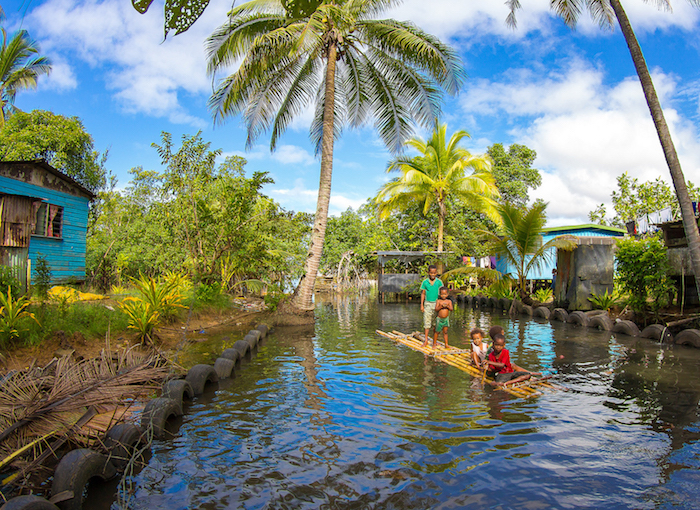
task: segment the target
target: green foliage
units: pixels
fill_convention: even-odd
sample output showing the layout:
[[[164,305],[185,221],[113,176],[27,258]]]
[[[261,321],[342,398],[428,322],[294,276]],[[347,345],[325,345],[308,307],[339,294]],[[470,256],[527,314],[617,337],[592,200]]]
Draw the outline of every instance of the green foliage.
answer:
[[[222,289],[221,284],[216,282],[211,284],[200,283],[195,289],[195,299],[197,303],[204,304],[211,304],[217,301],[218,297],[222,295]]]
[[[27,310],[29,306],[29,299],[25,296],[14,299],[11,290],[8,286],[6,293],[0,293],[0,347],[5,347],[12,342],[20,338],[21,333],[26,329],[24,326],[28,318],[36,321],[35,315]]]
[[[21,292],[21,282],[13,275],[12,270],[9,266],[0,265],[0,293],[6,293],[9,289],[14,296],[19,296]]]
[[[419,138],[409,140],[406,145],[414,149],[420,154],[416,157],[400,157],[391,162],[387,172],[398,171],[402,174],[383,185],[375,199],[380,219],[386,219],[392,212],[413,207],[417,203],[421,204],[423,216],[435,207],[438,216],[437,251],[443,251],[444,225],[449,203],[448,197],[457,197],[462,201],[470,204],[474,210],[496,217],[495,199],[498,193],[490,167],[490,160],[482,156],[474,156],[458,144],[469,134],[464,131],[457,131],[447,140],[446,135],[447,126],[436,121],[432,135],[427,142]]]
[[[138,298],[128,297],[121,303],[140,301],[146,303],[152,312],[157,312],[157,316],[166,322],[170,322],[176,317],[179,310],[185,308],[182,304],[184,300],[184,296],[181,290],[181,281],[173,278],[167,280],[158,281],[154,278],[142,275],[137,279],[132,277],[132,282],[140,295]]]
[[[543,243],[542,233],[546,220],[545,212],[546,204],[541,202],[535,202],[530,208],[521,207],[508,203],[499,204],[498,209],[501,220],[501,225],[497,233],[486,231],[481,232],[493,253],[503,258],[515,268],[518,285],[521,297],[527,297],[525,290],[525,283],[527,275],[531,270],[539,267],[546,262],[552,248],[556,248],[568,250],[574,249],[577,245],[572,236],[560,236]]]
[[[45,256],[37,256],[35,260],[34,269],[35,274],[34,279],[34,284],[33,286],[36,291],[38,297],[41,301],[45,301],[48,296],[48,291],[51,284],[52,274],[50,266]]]
[[[500,192],[502,200],[525,207],[529,199],[528,190],[535,189],[541,185],[542,179],[539,170],[531,167],[537,155],[535,151],[523,145],[511,144],[506,152],[502,144],[498,143],[488,147],[487,153],[493,160],[492,172],[494,176],[497,188]]]
[[[668,276],[669,266],[667,259],[666,248],[658,237],[652,236],[640,240],[632,239],[622,239],[617,241],[617,248],[616,257],[617,263],[616,272],[617,282],[621,290],[629,296],[628,303],[631,308],[638,312],[651,312],[656,314],[660,308],[669,302],[669,296],[673,293],[674,289],[672,282]]]
[[[161,320],[160,314],[150,306],[147,302],[137,299],[135,300],[125,300],[120,304],[120,308],[128,318],[128,324],[127,328],[134,330],[138,333],[138,340],[143,344],[149,345],[154,345],[154,330],[160,324]]]
[[[26,30],[20,30],[9,37],[4,28],[0,28],[2,36],[2,45],[0,49],[0,129],[4,125],[10,115],[19,111],[13,106],[18,91],[35,88],[41,75],[48,74],[51,70],[51,61],[46,57],[38,56],[39,47],[30,37]],[[4,16],[0,9],[0,22]],[[2,132],[0,132],[0,141],[3,137]],[[4,158],[0,156],[0,160],[10,158]]]
[[[267,309],[271,311],[275,311],[280,303],[285,299],[288,295],[284,293],[278,288],[273,286],[274,287],[268,287],[268,291],[264,296],[264,301]]]
[[[605,292],[600,294],[592,293],[590,298],[588,298],[595,308],[603,310],[609,310],[620,302],[621,296],[617,289],[613,289],[613,291],[609,293],[607,288]]]
[[[546,303],[552,298],[553,294],[551,288],[546,288],[542,289],[538,289],[534,292],[533,297],[535,300],[541,303]]]
[[[93,192],[98,192],[107,185],[107,171],[105,167],[106,152],[103,156],[94,149],[94,143],[91,135],[86,132],[80,120],[76,117],[66,117],[42,110],[35,110],[28,113],[18,111],[11,116],[0,130],[0,160],[28,160],[42,158],[53,166],[74,179]]]

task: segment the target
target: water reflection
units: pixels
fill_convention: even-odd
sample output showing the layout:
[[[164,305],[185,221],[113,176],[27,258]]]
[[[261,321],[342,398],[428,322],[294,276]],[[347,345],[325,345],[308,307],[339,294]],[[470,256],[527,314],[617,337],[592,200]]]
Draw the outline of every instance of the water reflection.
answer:
[[[149,467],[136,477],[135,508],[311,508],[594,508],[648,508],[693,507],[700,493],[698,452],[700,381],[700,352],[563,324],[507,317],[502,314],[459,308],[454,312],[450,336],[454,345],[467,347],[470,328],[502,325],[515,363],[550,374],[569,391],[552,392],[525,401],[481,385],[465,373],[374,335],[374,329],[410,331],[422,329],[418,303],[380,305],[370,300],[353,298],[319,303],[315,328],[308,330],[277,329],[234,379],[222,385],[209,402],[200,399],[191,407],[175,441],[156,444]],[[206,345],[207,352],[217,352],[218,345]]]

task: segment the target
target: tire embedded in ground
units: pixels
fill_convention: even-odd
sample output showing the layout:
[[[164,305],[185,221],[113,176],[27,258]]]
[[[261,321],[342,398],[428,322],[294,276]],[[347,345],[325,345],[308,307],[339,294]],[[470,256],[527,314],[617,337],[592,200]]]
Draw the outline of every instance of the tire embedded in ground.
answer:
[[[233,360],[235,364],[236,363],[239,362],[241,358],[241,354],[239,350],[232,348],[227,348],[222,352],[221,357]]]
[[[674,341],[675,344],[690,346],[697,348],[700,348],[700,331],[696,329],[686,329],[677,334]]]
[[[614,325],[611,319],[607,313],[602,313],[589,318],[588,327],[592,328],[596,328],[600,330],[607,331],[612,331]]]
[[[59,463],[54,473],[51,494],[55,496],[65,491],[72,491],[73,497],[60,502],[56,505],[62,510],[81,510],[86,487],[91,479],[96,478],[106,481],[114,477],[117,473],[115,466],[109,461],[107,456],[89,449],[76,449],[66,454]]]
[[[147,403],[143,411],[141,419],[141,426],[144,431],[153,430],[153,437],[159,439],[164,437],[166,431],[165,427],[168,421],[174,418],[182,415],[180,404],[174,400],[169,398],[160,397],[151,400]]]
[[[262,324],[257,325],[256,329],[261,332],[261,340],[265,339],[268,334],[270,330],[270,329],[266,324],[262,323]]]
[[[186,379],[191,386],[195,396],[203,394],[205,388],[208,383],[214,383],[218,382],[218,377],[213,366],[206,364],[199,364],[192,367],[188,372]]]
[[[22,495],[8,500],[0,509],[1,510],[60,510],[57,506],[42,497],[34,495]]]
[[[646,327],[641,333],[641,337],[646,338],[652,339],[662,343],[673,343],[674,339],[672,334],[669,329],[665,326],[660,324],[653,324]]]
[[[243,338],[243,341],[247,342],[250,347],[250,351],[252,352],[255,348],[257,348],[258,341],[258,337],[256,335],[248,334]]]
[[[169,379],[163,386],[161,397],[169,398],[174,400],[180,404],[180,413],[183,414],[183,405],[185,400],[192,400],[195,395],[194,391],[190,383],[184,379]]]
[[[555,321],[567,322],[568,320],[568,311],[562,308],[555,308],[552,312],[550,316],[550,320]]]
[[[627,320],[618,320],[613,326],[612,332],[617,333],[621,333],[629,336],[636,337],[640,337],[641,333],[637,325],[633,321]]]
[[[533,316],[536,317],[540,317],[545,319],[549,319],[551,313],[550,309],[544,306],[540,306],[536,308],[535,308],[533,312]]]
[[[234,369],[235,361],[227,358],[219,357],[221,358],[217,358],[214,364],[214,368],[219,379],[225,379],[230,377]]]
[[[233,346],[233,350],[234,349],[238,350],[242,357],[246,356],[251,350],[251,348],[248,342],[243,340],[237,340]]]
[[[121,470],[125,468],[134,451],[135,446],[143,439],[143,431],[137,426],[131,423],[119,423],[113,427],[107,432],[104,443],[107,450],[109,459],[115,467]]]
[[[533,316],[533,310],[532,306],[523,304],[521,304],[520,307],[520,313],[524,315],[531,316]]]
[[[581,325],[579,326],[587,327],[589,323],[589,319],[585,312],[579,311],[574,311],[568,315],[567,323]]]

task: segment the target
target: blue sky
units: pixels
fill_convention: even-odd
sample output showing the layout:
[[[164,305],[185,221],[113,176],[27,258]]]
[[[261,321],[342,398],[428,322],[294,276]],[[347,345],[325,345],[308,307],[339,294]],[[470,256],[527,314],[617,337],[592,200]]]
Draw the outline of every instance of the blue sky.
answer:
[[[505,27],[507,8],[502,0],[406,0],[386,16],[410,21],[451,43],[462,55],[469,78],[459,95],[446,101],[443,118],[449,130],[466,129],[473,137],[464,144],[472,153],[482,153],[492,143],[522,143],[538,151],[535,166],[543,172],[543,185],[530,196],[548,201],[549,226],[587,222],[587,213],[600,203],[609,204],[617,176],[626,171],[643,181],[669,175],[629,54],[619,31],[603,31],[585,15],[575,32],[549,13],[548,0],[523,0],[517,31]],[[275,153],[269,151],[269,137],[261,136],[253,150],[245,153],[245,132],[238,117],[215,127],[206,106],[213,82],[205,73],[204,40],[224,19],[232,0],[213,0],[203,16],[187,33],[163,41],[162,3],[156,0],[146,15],[136,13],[128,0],[0,0],[7,17],[4,25],[9,31],[26,28],[55,65],[52,74],[41,81],[37,90],[18,94],[15,105],[24,110],[39,108],[82,119],[98,150],[109,149],[108,167],[118,176],[121,186],[127,185],[130,167],[160,168],[159,158],[150,144],[159,141],[161,131],[171,132],[176,138],[202,130],[204,139],[227,154],[240,154],[248,159],[247,171],[268,171],[275,181],[264,191],[289,210],[314,212],[320,167],[308,137],[309,114],[300,117],[281,140]],[[683,2],[675,2],[673,12],[663,12],[639,0],[627,0],[625,5],[646,56],[688,180],[700,185],[700,39],[698,30],[700,11]],[[391,157],[370,127],[346,132],[336,144],[331,214],[358,207],[391,177],[384,170]]]

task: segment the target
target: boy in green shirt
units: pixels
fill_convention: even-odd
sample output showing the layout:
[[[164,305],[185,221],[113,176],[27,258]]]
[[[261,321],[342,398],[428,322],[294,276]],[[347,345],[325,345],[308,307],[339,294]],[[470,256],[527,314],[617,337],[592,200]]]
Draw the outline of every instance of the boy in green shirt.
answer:
[[[428,277],[421,283],[421,310],[423,313],[425,340],[423,346],[428,345],[429,333],[430,328],[434,326],[434,322],[436,302],[439,296],[439,291],[443,284],[437,277],[437,266],[431,264],[428,267]]]

